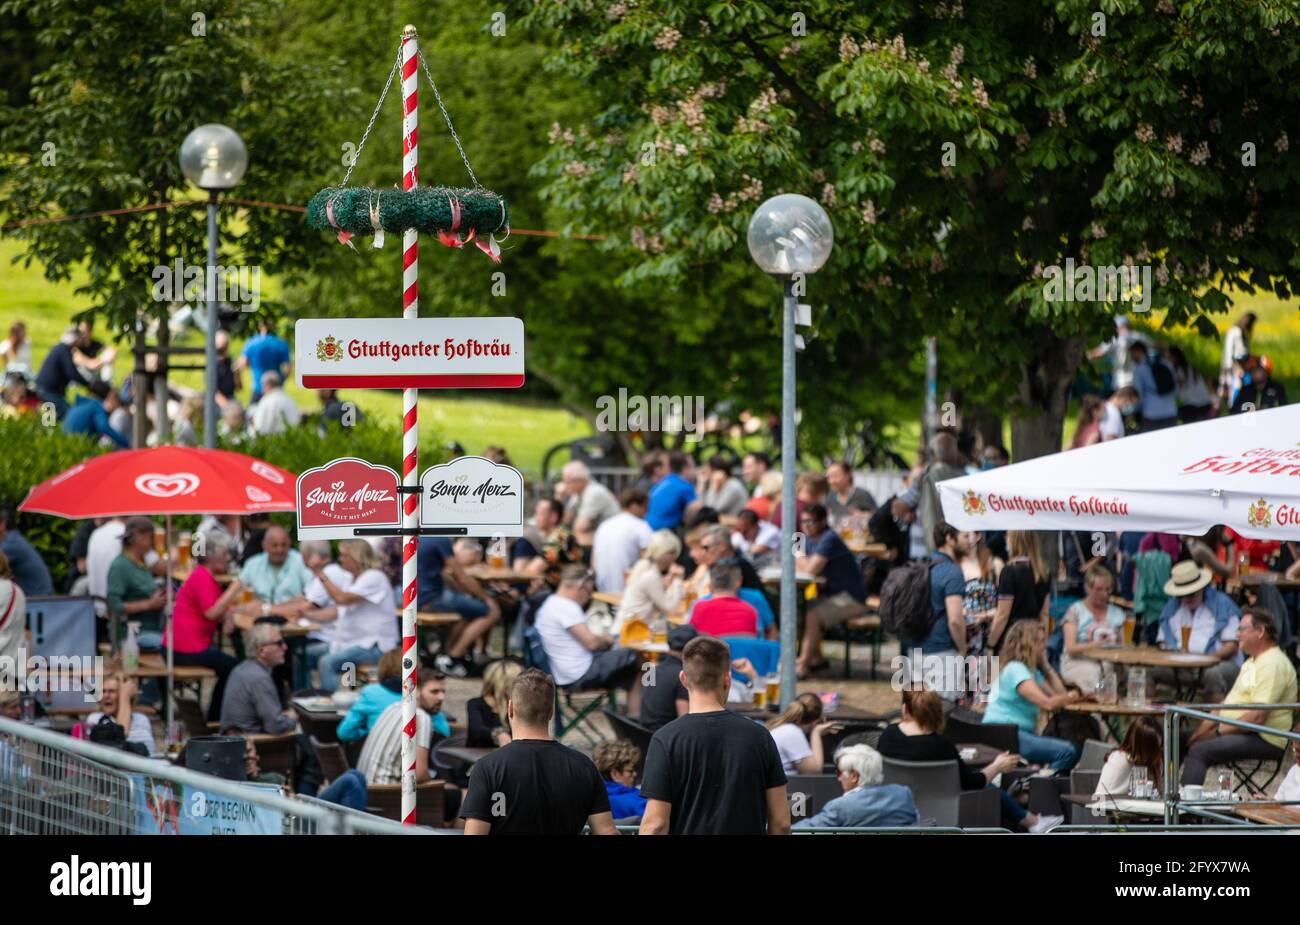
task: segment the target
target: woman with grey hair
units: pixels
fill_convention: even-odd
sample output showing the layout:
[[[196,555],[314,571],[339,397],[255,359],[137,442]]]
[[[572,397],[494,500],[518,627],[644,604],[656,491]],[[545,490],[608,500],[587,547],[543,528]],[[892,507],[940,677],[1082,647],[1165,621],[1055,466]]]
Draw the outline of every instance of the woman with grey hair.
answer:
[[[223,591],[217,577],[228,573],[231,557],[230,545],[225,533],[213,531],[195,536],[192,548],[195,566],[177,593],[172,615],[171,630],[174,634],[174,664],[182,666],[201,666],[213,669],[218,676],[208,711],[209,720],[218,721],[228,674],[238,665],[238,660],[220,649],[217,635],[225,624],[242,589],[240,581],[235,577]],[[167,645],[167,633],[163,633],[163,647]]]
[[[334,604],[340,608],[337,623],[329,641],[330,651],[318,660],[321,689],[331,693],[338,688],[340,672],[345,665],[377,664],[382,653],[399,644],[392,589],[370,544],[364,540],[344,540],[339,545],[338,565],[353,577],[346,591],[331,580],[318,556],[313,558],[309,565]]]
[[[916,825],[919,817],[910,789],[904,785],[883,783],[883,761],[879,752],[864,743],[839,749],[835,757],[839,781],[844,791],[843,795],[830,801],[814,816],[797,822],[794,828],[851,827],[898,827]]]

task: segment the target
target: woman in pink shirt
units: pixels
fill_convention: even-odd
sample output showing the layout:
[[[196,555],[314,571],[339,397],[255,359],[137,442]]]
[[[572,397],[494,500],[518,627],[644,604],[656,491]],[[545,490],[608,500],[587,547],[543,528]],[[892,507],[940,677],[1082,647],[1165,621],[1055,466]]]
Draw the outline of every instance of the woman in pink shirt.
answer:
[[[209,533],[200,537],[202,544],[196,542],[195,567],[176,595],[170,628],[174,631],[174,664],[181,666],[202,666],[211,668],[218,674],[208,711],[209,720],[218,722],[227,676],[239,663],[238,659],[220,650],[218,646],[217,634],[241,590],[241,583],[236,578],[223,592],[214,575],[226,573],[230,564],[230,549],[223,535]],[[168,635],[164,633],[162,646],[167,647]],[[205,555],[197,555],[197,549],[203,549]]]

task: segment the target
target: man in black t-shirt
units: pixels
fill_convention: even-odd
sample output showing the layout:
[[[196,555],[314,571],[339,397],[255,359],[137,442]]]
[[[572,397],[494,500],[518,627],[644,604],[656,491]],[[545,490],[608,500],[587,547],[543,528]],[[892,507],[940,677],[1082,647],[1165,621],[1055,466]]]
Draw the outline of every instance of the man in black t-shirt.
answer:
[[[654,680],[644,683],[639,720],[640,724],[653,733],[689,711],[689,694],[681,679],[683,665],[681,660],[683,648],[698,635],[698,630],[688,623],[673,628],[668,634],[669,651],[654,667],[654,674],[647,676]]]
[[[650,742],[640,791],[649,800],[641,822],[640,834],[744,835],[789,834],[790,814],[781,760],[773,738],[764,726],[724,708],[731,683],[731,655],[724,641],[704,635],[690,641],[683,650],[681,677],[688,690],[690,712],[659,729]]]
[[[507,707],[513,740],[475,764],[469,775],[469,786],[459,815],[466,820],[465,835],[547,835],[580,834],[587,823],[595,835],[616,835],[604,782],[591,759],[553,740],[550,734],[555,698],[555,685],[550,676],[534,668],[522,672],[512,683]]]

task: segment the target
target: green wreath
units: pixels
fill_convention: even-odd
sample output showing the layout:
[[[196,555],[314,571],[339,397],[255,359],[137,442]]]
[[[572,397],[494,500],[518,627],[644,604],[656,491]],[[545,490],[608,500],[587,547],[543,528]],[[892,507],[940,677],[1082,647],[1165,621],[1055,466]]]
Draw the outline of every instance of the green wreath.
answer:
[[[479,246],[488,252],[493,236],[504,231],[508,234],[509,214],[504,198],[486,189],[431,187],[409,190],[344,187],[326,187],[313,196],[307,206],[307,223],[314,229],[336,232],[345,244],[352,235],[371,236],[379,230],[398,233],[413,229],[420,233],[436,235],[441,243],[451,246],[461,246],[477,238]]]

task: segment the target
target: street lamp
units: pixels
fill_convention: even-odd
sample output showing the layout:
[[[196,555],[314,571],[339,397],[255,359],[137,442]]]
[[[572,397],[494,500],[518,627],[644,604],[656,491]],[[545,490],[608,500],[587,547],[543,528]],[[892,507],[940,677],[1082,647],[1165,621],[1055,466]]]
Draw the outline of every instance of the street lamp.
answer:
[[[244,143],[235,131],[224,125],[209,123],[192,130],[181,144],[179,156],[181,170],[191,182],[208,192],[207,227],[207,270],[205,274],[205,298],[207,318],[205,368],[204,446],[214,449],[216,438],[216,404],[217,382],[216,333],[218,326],[215,279],[215,268],[217,264],[217,191],[232,189],[239,183],[247,169],[248,159]]]
[[[764,201],[754,212],[748,228],[747,243],[752,257],[761,270],[781,280],[784,292],[783,316],[781,453],[782,465],[782,535],[780,613],[781,676],[780,693],[782,705],[786,705],[795,697],[796,603],[795,567],[793,541],[796,524],[795,477],[797,464],[795,362],[796,291],[801,295],[804,276],[820,269],[829,256],[833,245],[833,229],[826,213],[815,201],[798,194],[782,194]]]

